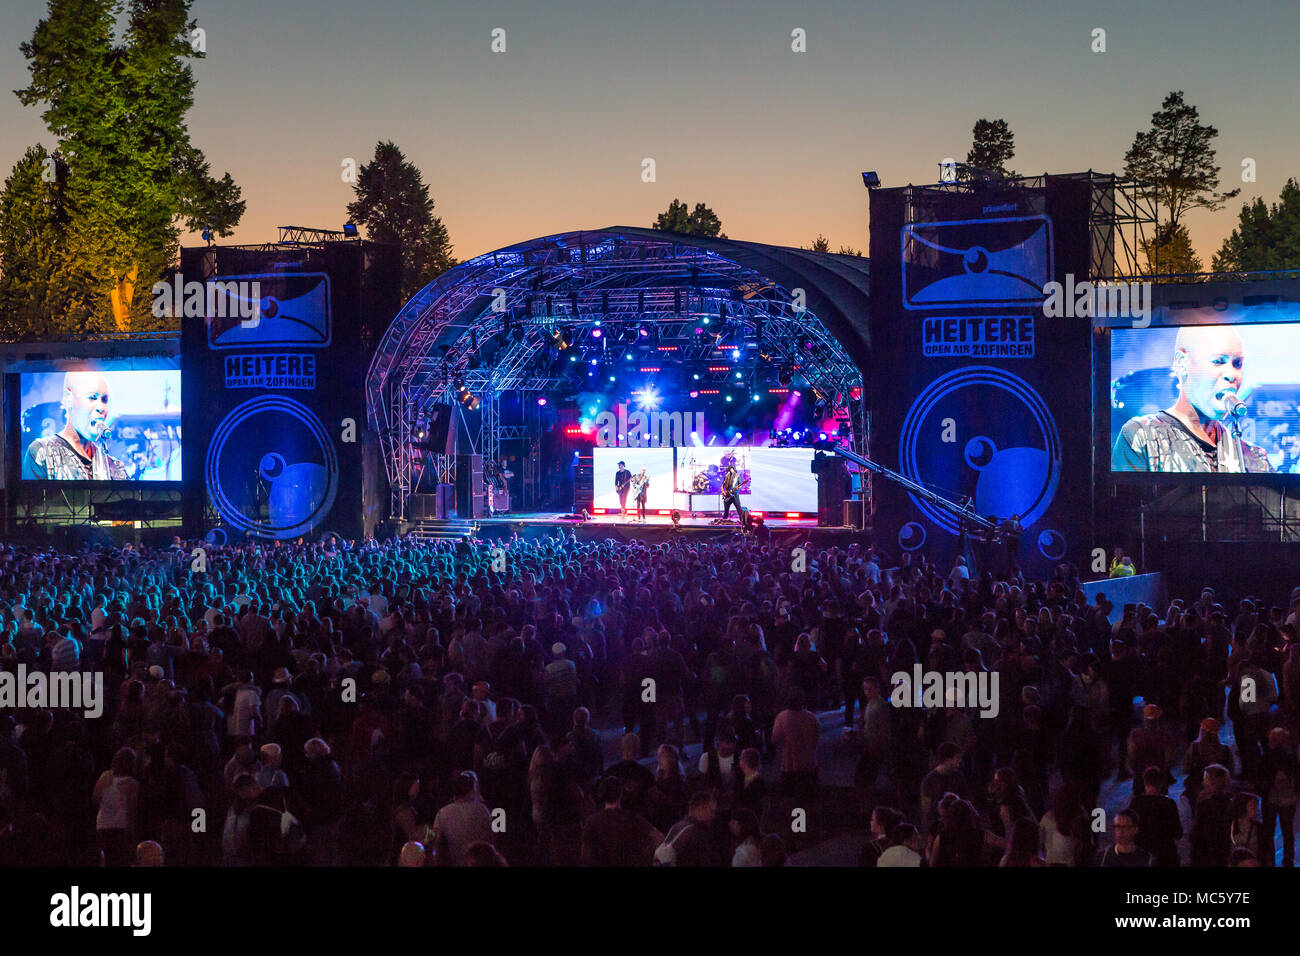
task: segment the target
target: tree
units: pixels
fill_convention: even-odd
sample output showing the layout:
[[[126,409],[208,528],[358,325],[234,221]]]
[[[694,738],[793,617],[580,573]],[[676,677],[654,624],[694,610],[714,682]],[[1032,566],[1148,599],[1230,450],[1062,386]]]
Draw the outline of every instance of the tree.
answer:
[[[0,194],[0,337],[9,340],[35,334],[48,336],[59,331],[55,320],[66,314],[56,308],[55,288],[60,272],[58,258],[67,224],[67,216],[61,183],[67,171],[60,168],[58,159],[39,144],[29,148],[8,177]]]
[[[848,245],[841,245],[836,254],[862,257],[863,254],[861,250],[855,249]]]
[[[440,217],[432,215],[435,205],[418,167],[406,160],[400,148],[390,141],[381,141],[376,146],[374,158],[359,170],[354,189],[356,199],[347,205],[349,221],[365,227],[368,239],[378,242],[400,244],[402,251],[401,297],[404,302],[440,275],[457,264],[448,232]]]
[[[811,247],[811,251],[826,253],[830,252],[829,241],[824,235],[820,234],[814,240]]]
[[[1014,154],[1014,136],[1004,119],[989,120],[982,118],[974,123],[972,145],[967,155],[966,165],[995,175],[1002,178],[1013,178],[1016,174],[1007,168],[1006,164]]]
[[[146,296],[137,296],[137,288],[149,288],[175,256],[182,221],[190,231],[209,227],[217,236],[229,235],[246,208],[229,173],[215,181],[201,152],[191,144],[184,117],[193,103],[195,82],[188,58],[204,56],[190,45],[196,22],[189,17],[190,0],[49,0],[48,13],[20,49],[29,63],[30,85],[16,92],[22,104],[43,106],[42,118],[55,138],[67,172],[60,186],[67,219],[57,260],[60,272],[50,284],[65,301],[48,304],[91,332],[108,327],[121,331],[157,326]],[[35,277],[21,275],[27,264],[21,259],[4,267],[19,285],[31,286]],[[125,14],[125,27],[119,41],[116,24]]]
[[[1300,269],[1300,183],[1291,177],[1282,189],[1279,202],[1267,208],[1262,198],[1257,197],[1252,203],[1242,205],[1239,215],[1239,225],[1224,242],[1213,260],[1214,271],[1236,271]]]
[[[721,221],[713,211],[702,203],[697,203],[692,211],[688,214],[686,204],[675,198],[666,211],[658,216],[653,228],[666,231],[704,237],[727,238],[721,231]]]
[[[190,0],[49,0],[48,14],[21,49],[29,64],[31,84],[16,93],[24,105],[43,105],[42,119],[57,140],[65,174],[59,186],[66,217],[46,306],[84,330],[153,328],[150,302],[135,290],[151,286],[174,257],[183,224],[190,230],[210,228],[218,235],[229,235],[245,210],[230,174],[214,180],[202,153],[192,145],[184,117],[194,102],[194,74],[185,60],[204,55],[191,47]],[[32,263],[20,257],[3,265],[16,287],[32,287],[38,279],[24,272]],[[124,13],[126,27],[118,41],[117,22]]]
[[[1142,240],[1140,246],[1146,259],[1148,275],[1184,275],[1203,272],[1202,262],[1193,249],[1187,227],[1181,224],[1163,223],[1156,227],[1152,238]]]
[[[1154,185],[1151,190],[1170,224],[1177,225],[1188,211],[1195,208],[1204,208],[1211,211],[1221,209],[1225,201],[1236,196],[1241,190],[1218,193],[1220,167],[1215,164],[1216,152],[1212,144],[1219,131],[1214,126],[1200,124],[1198,108],[1184,102],[1182,90],[1166,95],[1160,111],[1153,114],[1151,130],[1137,133],[1132,146],[1125,156],[1125,175]]]

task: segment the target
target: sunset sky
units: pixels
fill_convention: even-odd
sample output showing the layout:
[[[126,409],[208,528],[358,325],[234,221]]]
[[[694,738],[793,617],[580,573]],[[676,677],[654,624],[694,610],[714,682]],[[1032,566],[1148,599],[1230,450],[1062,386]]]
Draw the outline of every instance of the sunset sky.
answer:
[[[1300,6],[1294,0],[1160,3],[912,0],[888,5],[859,0],[603,3],[570,0],[450,3],[415,0],[196,0],[194,13],[207,35],[207,58],[194,64],[199,88],[188,126],[216,173],[231,171],[249,206],[232,242],[274,241],[278,224],[340,228],[352,190],[339,176],[345,157],[366,162],[379,139],[392,139],[420,167],[461,259],[539,235],[607,225],[649,225],[674,197],[711,205],[731,238],[804,246],[823,232],[834,247],[867,245],[867,197],[859,173],[874,168],[886,186],[935,181],[943,157],[964,160],[976,118],[1004,117],[1016,135],[1015,170],[1025,173],[1122,170],[1124,153],[1169,91],[1178,88],[1220,132],[1217,146],[1224,187],[1244,189],[1221,213],[1194,212],[1188,221],[1204,266],[1233,227],[1242,198],[1275,200],[1288,175],[1300,177],[1295,41],[1300,32]],[[0,87],[7,92],[27,85],[27,65],[18,48],[46,12],[44,0],[6,0],[0,7]],[[6,174],[28,144],[53,142],[37,114],[8,92],[0,96],[0,170]],[[791,53],[791,30],[806,29],[808,53]],[[1091,53],[1091,30],[1106,29],[1108,52]],[[1242,158],[1257,161],[1258,182],[1241,183]],[[490,52],[491,30],[506,29],[507,52]],[[657,183],[642,183],[641,162],[656,160]]]

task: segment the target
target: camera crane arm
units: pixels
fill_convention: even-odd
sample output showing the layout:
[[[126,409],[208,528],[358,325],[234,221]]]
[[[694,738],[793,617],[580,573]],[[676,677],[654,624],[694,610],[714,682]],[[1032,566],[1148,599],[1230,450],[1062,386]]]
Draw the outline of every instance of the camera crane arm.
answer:
[[[845,448],[826,442],[819,442],[813,446],[820,451],[828,451],[858,465],[903,487],[913,494],[949,512],[967,524],[969,528],[991,533],[997,531],[998,525],[990,519],[979,514],[969,507],[949,500],[900,474],[872,460]]]

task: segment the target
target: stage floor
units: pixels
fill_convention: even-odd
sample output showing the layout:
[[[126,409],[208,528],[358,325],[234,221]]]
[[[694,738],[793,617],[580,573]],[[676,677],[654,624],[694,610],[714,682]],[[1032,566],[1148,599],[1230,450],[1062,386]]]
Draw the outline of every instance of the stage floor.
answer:
[[[648,514],[644,520],[638,520],[634,516],[606,515],[594,515],[585,521],[563,513],[534,512],[530,513],[509,513],[477,519],[477,523],[481,526],[496,522],[557,525],[578,524],[601,527],[634,529],[652,527],[668,528],[672,526],[671,517],[666,515]],[[725,522],[710,516],[691,517],[689,513],[682,512],[680,522],[682,528],[740,529],[740,521],[734,517]],[[817,528],[818,524],[816,518],[792,519],[765,516],[763,520],[772,529]]]

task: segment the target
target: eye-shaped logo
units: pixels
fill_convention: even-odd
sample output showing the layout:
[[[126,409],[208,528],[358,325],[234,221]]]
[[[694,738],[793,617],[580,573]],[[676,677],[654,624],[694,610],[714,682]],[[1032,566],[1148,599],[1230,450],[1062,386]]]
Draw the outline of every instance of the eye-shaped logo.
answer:
[[[1039,303],[1044,299],[1044,286],[1053,277],[1051,220],[1045,216],[905,224],[901,234],[904,307],[909,310],[977,306],[1000,306]]]
[[[1005,519],[1018,514],[1023,528],[1028,529],[1043,516],[1051,504],[1061,476],[1061,438],[1049,409],[1038,393],[1019,377],[992,366],[970,366],[945,374],[930,384],[918,397],[907,414],[900,438],[900,470],[905,476],[953,500],[969,496],[978,514]],[[912,501],[925,516],[952,535],[960,532],[956,521],[949,513],[911,494]],[[958,426],[959,438],[954,443],[941,440],[949,418]],[[1064,546],[1050,538],[1045,549],[1053,552]]]
[[[303,404],[280,395],[265,395],[244,402],[232,410],[214,432],[208,448],[205,472],[210,498],[226,523],[255,537],[282,539],[303,535],[321,522],[332,508],[338,489],[339,467],[334,443],[317,416]]]
[[[323,273],[281,274],[221,276],[210,281],[216,313],[207,318],[209,348],[216,349],[283,346],[326,348],[332,343],[329,276]],[[256,288],[261,295],[256,304],[240,298],[237,290]],[[257,322],[245,322],[242,316],[257,315]]]

